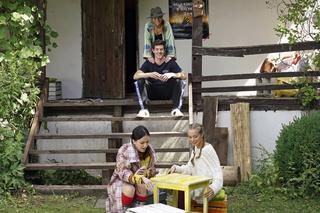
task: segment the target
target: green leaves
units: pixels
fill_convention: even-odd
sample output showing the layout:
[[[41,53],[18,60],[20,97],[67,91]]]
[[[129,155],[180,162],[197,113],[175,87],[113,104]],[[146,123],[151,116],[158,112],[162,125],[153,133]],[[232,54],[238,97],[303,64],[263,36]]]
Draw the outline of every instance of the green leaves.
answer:
[[[44,54],[41,45],[40,36],[40,26],[47,28],[46,34],[50,42],[53,37],[55,38],[59,35],[54,32],[48,27],[43,19],[43,15],[33,3],[35,1],[25,0],[14,1],[12,0],[0,0],[0,99],[0,196],[11,193],[25,185],[21,163],[24,142],[26,133],[29,131],[30,120],[32,119],[35,107],[38,100],[39,90],[36,86],[39,78],[40,68],[48,64],[49,60],[48,56]],[[53,41],[53,47],[57,46]]]
[[[282,184],[287,188],[295,192],[297,196],[313,195],[318,196],[320,195],[320,153],[316,150],[320,150],[320,112],[316,112],[309,115],[302,116],[301,118],[295,120],[287,126],[284,126],[276,142],[275,162],[279,167],[279,176],[282,180]]]

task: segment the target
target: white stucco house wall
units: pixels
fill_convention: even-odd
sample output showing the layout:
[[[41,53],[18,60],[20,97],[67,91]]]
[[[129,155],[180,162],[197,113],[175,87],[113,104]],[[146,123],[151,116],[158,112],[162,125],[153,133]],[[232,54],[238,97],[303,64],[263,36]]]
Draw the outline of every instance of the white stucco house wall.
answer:
[[[273,29],[276,25],[277,21],[277,13],[276,8],[268,8],[265,1],[249,0],[209,0],[209,22],[210,38],[203,41],[203,46],[211,47],[238,46],[269,44],[276,44],[279,40]],[[47,18],[50,26],[60,34],[57,40],[58,47],[49,53],[50,63],[47,67],[47,76],[56,78],[62,81],[62,90],[63,98],[70,99],[74,99],[81,98],[82,90],[82,65],[81,44],[82,40],[81,23],[81,0],[48,0],[47,13]],[[253,158],[260,156],[255,148],[260,144],[271,152],[275,147],[275,141],[282,126],[292,121],[295,116],[301,116],[301,111],[250,111],[251,139]],[[203,56],[203,75],[248,73],[258,72],[260,66],[267,54],[259,54],[261,55],[248,56],[241,58]],[[139,28],[138,32],[139,44],[139,65],[143,62],[142,56],[143,38],[143,30],[146,19],[150,12],[150,8],[160,6],[165,13],[164,19],[168,20],[168,0],[138,0],[138,22]],[[191,64],[192,60],[191,47],[191,39],[187,40],[175,40],[177,52],[177,61],[184,71],[191,72]],[[220,111],[218,115],[218,121],[217,126],[229,128],[229,157],[228,161],[232,162],[231,124],[230,111]],[[238,81],[243,85],[254,85],[256,81]],[[229,82],[220,82],[214,84],[218,86],[224,86],[229,84]],[[201,123],[201,113],[195,119]]]

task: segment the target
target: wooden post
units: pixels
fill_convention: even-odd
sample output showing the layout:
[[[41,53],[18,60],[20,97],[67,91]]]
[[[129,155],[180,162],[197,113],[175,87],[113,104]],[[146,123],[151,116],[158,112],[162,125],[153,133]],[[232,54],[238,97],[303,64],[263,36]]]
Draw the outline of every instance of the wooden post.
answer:
[[[191,123],[192,125],[194,120],[193,117],[193,99],[192,82],[192,76],[189,72],[188,77],[188,105],[189,121],[189,126]]]
[[[123,125],[122,121],[112,121],[111,124],[111,130],[116,133],[123,132]],[[102,170],[102,184],[106,184],[108,183],[113,172],[113,169],[108,169],[110,170]],[[121,147],[122,143],[122,139],[109,139],[108,144],[108,148],[117,148]],[[114,106],[114,109],[113,116],[118,117],[123,117],[122,106]],[[115,162],[116,160],[116,154],[106,153],[106,161],[109,162]]]
[[[234,160],[234,165],[240,167],[240,171],[241,181],[247,181],[251,174],[251,155],[250,134],[249,111],[250,113],[249,103],[237,103],[235,104],[230,104],[231,122],[232,133],[232,137]]]
[[[195,46],[202,46],[202,39],[203,29],[202,20],[203,14],[204,4],[202,0],[193,0],[193,18],[192,23],[193,21],[192,30],[192,47]],[[192,55],[192,75],[195,76],[202,76],[202,56],[200,55]],[[193,101],[195,105],[196,111],[199,111],[199,108],[201,104],[201,92],[199,93],[195,93],[193,97]],[[201,89],[201,82],[197,82],[193,83],[193,88],[200,89]]]

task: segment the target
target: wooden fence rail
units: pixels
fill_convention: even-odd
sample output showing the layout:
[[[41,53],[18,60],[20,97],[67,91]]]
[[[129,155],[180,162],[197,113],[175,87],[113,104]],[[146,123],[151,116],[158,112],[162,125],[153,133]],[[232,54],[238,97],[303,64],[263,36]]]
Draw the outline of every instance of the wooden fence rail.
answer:
[[[273,73],[251,73],[239,74],[223,75],[201,76],[192,76],[191,79],[192,82],[198,82],[196,83],[207,81],[214,81],[235,80],[239,80],[260,79],[265,78],[269,79],[273,78],[290,77],[316,77],[320,76],[320,71],[313,71],[309,72],[295,72]],[[291,83],[280,84],[272,83],[267,84],[263,84],[244,86],[234,86],[212,87],[207,87],[193,88],[193,93],[208,93],[229,92],[249,91],[270,90],[276,90],[297,89],[299,84]],[[316,88],[320,88],[320,82],[318,81],[311,82],[308,84]]]

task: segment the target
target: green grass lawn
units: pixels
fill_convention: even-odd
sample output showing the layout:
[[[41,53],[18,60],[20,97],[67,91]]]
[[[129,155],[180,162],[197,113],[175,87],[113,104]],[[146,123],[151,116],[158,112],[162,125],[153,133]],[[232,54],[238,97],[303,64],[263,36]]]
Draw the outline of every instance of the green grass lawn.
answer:
[[[97,198],[93,197],[82,197],[67,195],[31,195],[29,196],[20,196],[15,198],[14,197],[12,201],[8,201],[7,204],[0,204],[0,212],[11,213],[19,212],[24,213],[47,213],[45,212],[52,213],[100,213],[105,212],[105,209],[98,209],[94,208],[95,203]]]
[[[242,186],[237,187],[227,187],[226,190],[228,194],[228,212],[235,213],[262,213],[266,212],[271,213],[320,213],[320,198],[300,199],[290,199],[286,196],[282,194],[277,193],[254,194],[249,192]],[[27,195],[23,194],[14,198],[10,201],[6,202],[6,204],[0,202],[0,212],[12,213],[15,212],[41,213],[45,212],[66,213],[101,213],[106,211],[103,209],[95,209],[94,206],[97,199],[96,197],[82,197],[71,195],[52,195],[48,196],[44,195]]]
[[[239,213],[243,212],[248,213],[306,213],[320,213],[320,198],[298,198],[292,199],[287,196],[283,194],[275,193],[255,194],[251,193],[241,192],[241,187],[231,187],[227,188],[228,196],[228,206],[229,204],[228,212],[233,213]]]

